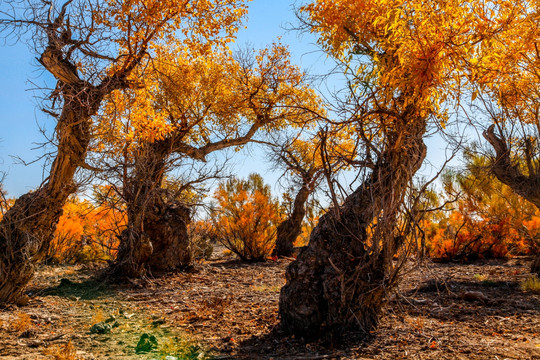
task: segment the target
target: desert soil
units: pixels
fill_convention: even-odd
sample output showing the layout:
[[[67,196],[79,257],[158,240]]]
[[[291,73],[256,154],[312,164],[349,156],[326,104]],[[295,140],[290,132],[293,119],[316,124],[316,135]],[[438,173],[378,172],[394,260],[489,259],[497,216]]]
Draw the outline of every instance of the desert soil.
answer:
[[[112,285],[95,280],[96,266],[41,266],[29,289],[30,302],[25,306],[0,309],[0,359],[177,359],[183,354],[185,358],[246,359],[520,359],[540,359],[540,295],[522,291],[519,283],[529,276],[527,259],[494,260],[469,264],[439,264],[428,262],[421,265],[411,262],[398,291],[385,307],[379,328],[367,339],[360,339],[352,333],[341,338],[311,343],[284,334],[279,327],[278,310],[279,290],[285,282],[284,273],[289,260],[252,264],[244,264],[227,258],[219,257],[197,265],[192,272],[174,274],[152,279],[145,283],[134,282],[126,285]],[[158,345],[146,353],[136,353],[136,345],[144,333],[155,337]],[[107,321],[110,332],[103,334],[91,333],[92,326]]]

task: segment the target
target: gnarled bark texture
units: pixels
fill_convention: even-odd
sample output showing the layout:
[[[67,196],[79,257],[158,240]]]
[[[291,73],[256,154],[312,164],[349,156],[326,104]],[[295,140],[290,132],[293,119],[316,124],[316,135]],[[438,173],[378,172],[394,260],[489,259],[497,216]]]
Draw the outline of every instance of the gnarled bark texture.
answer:
[[[426,153],[426,148],[422,139],[426,124],[424,119],[415,119],[404,117],[388,136],[386,147],[381,153],[371,173],[362,185],[348,197],[340,207],[332,209],[321,218],[311,235],[309,244],[293,263],[289,265],[286,273],[287,283],[281,290],[279,308],[283,328],[288,332],[302,336],[319,337],[325,334],[338,334],[347,329],[356,329],[368,334],[377,324],[387,288],[392,286],[396,280],[392,260],[403,240],[402,234],[396,234],[394,228],[399,209],[402,204],[405,192],[414,174],[421,165]],[[377,225],[371,228],[368,236],[368,225],[373,225],[375,220]]]
[[[56,132],[58,140],[58,154],[52,165],[48,181],[37,190],[26,194],[17,199],[14,205],[5,215],[0,224],[0,302],[17,302],[22,295],[24,288],[33,275],[35,261],[46,252],[62,212],[62,207],[67,199],[76,189],[73,179],[76,170],[84,163],[90,138],[91,116],[96,113],[103,96],[102,90],[80,81],[74,84],[63,84],[62,90],[65,103],[56,128]]]
[[[45,254],[51,240],[66,200],[77,189],[73,179],[78,167],[84,166],[88,148],[92,136],[91,132],[92,118],[98,111],[104,97],[115,90],[130,87],[128,76],[146,55],[147,41],[137,51],[122,59],[123,65],[116,71],[107,76],[93,73],[86,75],[99,83],[95,84],[90,80],[83,80],[80,76],[78,60],[71,58],[75,52],[80,51],[89,57],[102,58],[99,54],[88,50],[88,39],[82,41],[72,38],[74,32],[66,13],[71,1],[66,1],[57,13],[54,4],[43,4],[50,8],[49,16],[57,14],[55,18],[47,18],[46,23],[41,25],[38,19],[32,26],[41,27],[46,35],[46,46],[38,60],[47,71],[55,77],[57,85],[52,95],[56,103],[61,103],[62,109],[58,116],[55,131],[57,142],[57,153],[46,182],[35,191],[21,196],[0,222],[0,302],[18,302],[22,296],[24,288],[33,275],[35,261]],[[93,32],[89,24],[88,33]],[[80,27],[77,32],[85,32]]]
[[[496,126],[492,125],[482,134],[491,145],[495,151],[495,158],[490,169],[492,173],[496,176],[499,181],[508,186],[516,193],[530,202],[540,209],[540,173],[536,172],[529,166],[530,174],[524,175],[519,166],[512,161],[510,151],[507,145],[507,141],[501,136],[497,136],[494,130]],[[540,253],[538,253],[533,261],[531,265],[531,272],[540,275]],[[532,154],[524,154],[529,159],[533,158]]]
[[[309,188],[307,184],[303,184],[295,198],[291,215],[277,227],[277,237],[274,251],[274,255],[279,256],[292,256],[294,248],[293,244],[302,231],[302,223],[306,213],[306,203],[310,193]]]
[[[158,271],[169,271],[183,269],[191,264],[192,256],[187,228],[190,221],[190,210],[179,201],[167,199],[166,195],[161,187],[166,169],[166,162],[172,151],[173,141],[171,137],[141,146],[137,155],[133,172],[124,189],[124,196],[127,204],[128,224],[127,229],[123,231],[120,238],[121,242],[116,260],[112,265],[111,271],[115,276],[136,278],[145,276],[147,270]]]
[[[144,277],[148,270],[158,272],[181,270],[190,266],[192,262],[192,253],[187,228],[190,222],[190,210],[180,202],[175,200],[165,201],[158,196],[152,200],[153,204],[148,207],[144,214],[134,214],[128,221],[128,229],[124,230],[120,237],[120,246],[116,261],[112,265],[112,274],[121,278],[137,278]],[[134,224],[143,223],[142,230]],[[156,189],[155,193],[160,192]]]
[[[190,240],[188,234],[188,226],[191,220],[191,214],[190,209],[177,200],[170,201],[160,201],[154,205],[153,211],[149,214],[145,220],[145,231],[149,236],[152,242],[153,248],[153,252],[148,262],[149,268],[153,271],[167,271],[182,270],[191,265],[192,261],[192,253]]]

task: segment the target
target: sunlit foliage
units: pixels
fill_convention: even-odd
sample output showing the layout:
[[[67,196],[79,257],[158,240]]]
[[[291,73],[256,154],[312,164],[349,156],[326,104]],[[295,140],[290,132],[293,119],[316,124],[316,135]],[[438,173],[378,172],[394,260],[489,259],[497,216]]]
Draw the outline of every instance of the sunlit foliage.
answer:
[[[461,173],[447,173],[444,179],[446,198],[458,195],[457,201],[448,205],[446,209],[425,220],[422,225],[425,230],[427,252],[431,257],[453,260],[471,260],[479,258],[495,258],[534,253],[539,248],[540,231],[539,233],[540,214],[534,205],[514,193],[512,189],[498,181],[495,177],[489,175],[487,166],[487,159],[478,156],[470,157],[467,169]]]
[[[220,184],[215,194],[217,205],[213,213],[213,222],[216,239],[242,259],[246,261],[264,261],[271,253],[275,242],[276,228],[282,218],[278,200],[272,197],[269,186],[264,184],[262,176],[252,173],[247,180],[233,178],[228,180],[224,183]]]
[[[73,197],[64,205],[64,212],[58,224],[52,241],[47,252],[46,261],[56,263],[79,263],[110,260],[114,257],[118,244],[118,239],[115,234],[125,226],[125,213],[105,204],[96,205],[89,201]]]

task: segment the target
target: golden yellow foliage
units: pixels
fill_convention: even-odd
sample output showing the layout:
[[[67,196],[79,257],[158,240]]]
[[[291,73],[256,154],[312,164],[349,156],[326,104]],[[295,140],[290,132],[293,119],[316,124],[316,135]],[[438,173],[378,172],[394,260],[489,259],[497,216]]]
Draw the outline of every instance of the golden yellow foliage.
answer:
[[[540,6],[538,1],[500,1],[492,1],[493,6],[484,6],[483,12],[479,11],[478,16],[485,19],[485,40],[475,48],[475,56],[469,64],[470,79],[477,87],[477,93],[473,93],[474,98],[478,92],[486,95],[494,101],[497,107],[501,108],[513,117],[524,123],[535,124],[538,120],[538,103],[540,96],[538,85],[540,81],[538,74],[540,67]]]
[[[504,39],[509,40],[509,26],[515,24],[516,16],[528,5],[526,1],[511,2],[504,0],[491,0],[479,2],[466,2],[462,0],[437,1],[369,0],[317,0],[302,7],[301,11],[306,14],[312,26],[311,31],[320,35],[320,42],[326,51],[351,66],[356,74],[356,84],[361,87],[368,85],[373,94],[371,102],[373,109],[389,108],[388,104],[399,97],[402,109],[411,104],[421,116],[434,114],[444,121],[446,115],[444,109],[445,103],[463,95],[468,85],[466,73],[469,66],[479,69],[499,55],[499,50],[488,56],[489,49],[496,50],[509,45],[501,42],[496,47],[497,38],[504,33]],[[528,25],[523,23],[520,30],[532,25],[529,20]],[[512,50],[507,56],[512,57],[516,50]],[[538,28],[537,22],[533,27]],[[489,82],[485,74],[485,81]]]
[[[97,130],[103,142],[96,145],[95,151],[103,151],[108,143],[112,154],[124,153],[131,157],[143,143],[172,139],[176,145],[171,150],[194,156],[193,147],[200,147],[220,140],[237,138],[245,134],[254,125],[268,131],[281,128],[291,124],[301,126],[312,120],[315,112],[322,112],[316,94],[305,84],[304,73],[290,63],[288,49],[280,44],[274,44],[269,48],[253,53],[247,51],[234,57],[226,51],[213,51],[198,57],[191,57],[189,51],[172,52],[167,49],[159,49],[158,56],[152,63],[152,70],[144,80],[145,86],[126,92],[116,92],[111,95],[105,107],[105,116],[101,118]]]
[[[275,242],[276,228],[282,219],[279,209],[279,202],[271,197],[269,185],[264,185],[262,177],[257,174],[251,174],[247,181],[233,178],[224,183],[220,184],[215,194],[218,204],[214,212],[213,220],[215,235],[223,245],[238,255],[241,259],[251,261],[264,261],[271,253]]]

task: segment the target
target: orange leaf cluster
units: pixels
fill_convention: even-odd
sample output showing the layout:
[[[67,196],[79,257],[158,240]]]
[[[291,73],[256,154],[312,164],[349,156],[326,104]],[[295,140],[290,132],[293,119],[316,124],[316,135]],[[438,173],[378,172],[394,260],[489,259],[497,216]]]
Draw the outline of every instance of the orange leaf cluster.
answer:
[[[55,263],[74,263],[109,260],[114,256],[118,244],[118,240],[115,234],[120,233],[119,229],[125,227],[125,218],[123,212],[105,205],[97,206],[86,200],[72,198],[65,205],[63,214],[59,221],[52,241],[48,249],[46,260]]]
[[[534,253],[540,244],[540,213],[533,205],[516,194],[507,186],[503,184],[485,172],[485,158],[471,156],[469,160],[468,170],[463,173],[446,176],[445,187],[447,192],[460,194],[457,202],[451,205],[451,209],[435,214],[430,218],[424,220],[422,225],[426,240],[426,253],[431,257],[456,260],[460,259],[469,260],[477,258],[497,258]]]
[[[275,244],[276,228],[282,219],[280,209],[279,202],[271,196],[269,185],[264,185],[262,177],[257,174],[251,174],[247,181],[233,178],[224,183],[220,184],[215,194],[218,204],[214,212],[214,230],[218,240],[242,259],[248,261],[264,261],[271,253]]]

